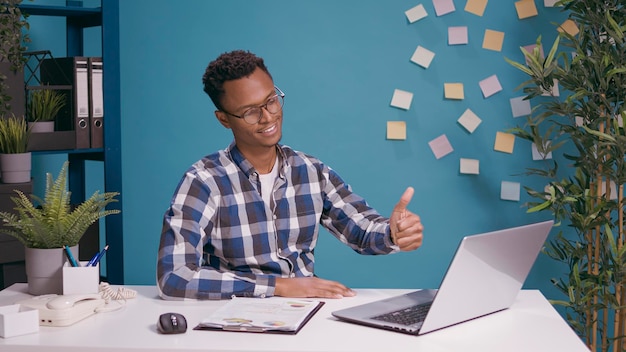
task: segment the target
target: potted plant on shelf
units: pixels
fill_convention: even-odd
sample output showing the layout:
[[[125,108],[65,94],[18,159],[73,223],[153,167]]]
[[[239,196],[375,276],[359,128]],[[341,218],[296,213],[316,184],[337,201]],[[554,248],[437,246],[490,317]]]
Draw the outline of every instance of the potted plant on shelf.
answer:
[[[31,132],[33,133],[54,132],[55,119],[60,110],[66,105],[65,95],[53,89],[47,88],[43,88],[30,91],[27,98],[26,113],[27,118],[31,127]]]
[[[512,129],[516,136],[532,142],[544,157],[543,166],[530,169],[526,172],[548,182],[544,189],[525,188],[534,200],[528,203],[529,212],[546,211],[552,213],[558,223],[569,226],[571,230],[561,230],[547,245],[544,253],[564,264],[569,269],[562,277],[551,279],[556,287],[564,293],[564,299],[552,301],[565,307],[567,320],[592,351],[626,350],[626,245],[626,229],[624,187],[626,180],[626,133],[623,125],[626,114],[626,40],[623,27],[626,22],[626,12],[622,0],[561,0],[558,4],[569,13],[569,19],[558,28],[559,34],[545,59],[540,51],[541,37],[532,53],[523,49],[525,63],[506,60],[527,75],[529,79],[520,85],[529,100],[535,104],[525,126]],[[561,97],[552,94],[555,83],[561,86]],[[554,159],[545,158],[551,152]]]
[[[46,174],[46,187],[44,199],[35,196],[27,197],[23,192],[16,190],[17,196],[11,198],[15,205],[15,213],[5,212],[0,212],[0,220],[4,226],[0,226],[0,232],[16,238],[26,247],[25,260],[28,283],[29,293],[36,295],[51,293],[61,294],[62,289],[62,268],[65,262],[64,246],[69,246],[75,257],[78,257],[78,243],[90,225],[103,217],[121,212],[116,209],[106,209],[107,205],[116,201],[117,192],[109,192],[101,193],[97,191],[90,197],[80,204],[73,207],[70,203],[70,193],[67,188],[67,176],[69,163],[65,161],[57,178],[53,180],[51,173]]]
[[[27,150],[30,131],[24,118],[13,115],[6,118],[0,118],[0,169],[1,181],[4,183],[22,183],[29,182],[31,177],[31,152]]]

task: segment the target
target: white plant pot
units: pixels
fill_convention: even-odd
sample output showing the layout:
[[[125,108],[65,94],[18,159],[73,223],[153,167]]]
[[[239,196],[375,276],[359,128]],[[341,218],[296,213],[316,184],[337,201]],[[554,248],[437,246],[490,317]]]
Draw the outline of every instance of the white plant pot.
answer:
[[[25,183],[30,182],[31,176],[31,151],[26,153],[6,154],[0,154],[0,174],[2,183]]]
[[[67,259],[63,248],[42,249],[36,248],[25,248],[25,264],[28,286],[28,292],[33,295],[54,294],[63,294],[63,284],[62,269]],[[69,248],[76,259],[78,257],[78,245]]]
[[[29,122],[28,125],[32,133],[45,133],[54,132],[54,121],[38,121],[36,122]]]

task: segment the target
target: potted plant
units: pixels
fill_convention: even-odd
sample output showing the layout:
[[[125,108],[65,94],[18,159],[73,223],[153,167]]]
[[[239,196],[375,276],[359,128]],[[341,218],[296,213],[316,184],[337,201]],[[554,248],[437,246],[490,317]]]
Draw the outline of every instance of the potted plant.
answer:
[[[534,200],[528,203],[529,212],[546,211],[552,213],[558,223],[569,226],[571,230],[562,229],[547,245],[545,253],[564,264],[568,270],[563,276],[551,280],[564,295],[564,299],[552,301],[565,307],[567,320],[592,351],[623,351],[626,347],[626,291],[624,285],[626,277],[626,228],[624,190],[626,179],[626,133],[623,125],[626,114],[626,41],[624,35],[626,13],[622,0],[562,0],[557,3],[570,13],[568,21],[558,27],[559,34],[545,59],[540,53],[541,36],[533,52],[528,52],[522,48],[524,63],[506,60],[527,75],[529,79],[520,86],[534,105],[525,125],[512,129],[516,136],[532,142],[544,157],[542,166],[526,170],[528,175],[537,176],[548,184],[540,189],[524,186]],[[562,88],[560,97],[551,93],[556,83]],[[551,152],[554,159],[545,158]]]
[[[60,110],[66,105],[65,95],[53,89],[45,88],[40,89],[31,90],[28,96],[26,110],[26,114],[32,133],[53,132],[54,128],[55,119]]]
[[[24,80],[23,69],[26,59],[23,54],[26,49],[23,43],[28,43],[30,39],[27,33],[23,32],[24,29],[29,30],[29,25],[26,19],[28,15],[21,12],[19,6],[23,0],[2,0],[0,3],[0,116],[6,116],[11,112],[18,116],[24,115]]]
[[[24,183],[30,181],[31,173],[31,153],[27,150],[30,133],[27,123],[24,118],[13,115],[7,118],[0,118],[0,169],[1,181],[4,183]]]
[[[4,226],[0,227],[0,232],[16,238],[26,247],[25,260],[29,291],[32,294],[61,293],[62,281],[61,274],[65,259],[63,251],[64,246],[70,247],[76,258],[78,254],[78,244],[88,227],[99,219],[106,216],[119,213],[118,209],[106,209],[107,205],[116,201],[117,192],[109,192],[101,193],[97,191],[82,203],[74,206],[70,205],[70,193],[67,189],[67,176],[69,163],[65,161],[57,178],[53,179],[49,172],[46,176],[46,186],[44,200],[36,196],[27,197],[23,192],[16,190],[17,196],[11,198],[15,205],[15,213],[0,212],[0,219]]]

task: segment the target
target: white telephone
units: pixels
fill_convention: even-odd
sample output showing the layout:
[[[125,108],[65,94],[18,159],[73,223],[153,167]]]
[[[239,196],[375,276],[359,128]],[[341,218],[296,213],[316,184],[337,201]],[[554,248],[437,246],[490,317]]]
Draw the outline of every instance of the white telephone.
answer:
[[[73,324],[94,314],[105,305],[105,301],[100,294],[85,294],[63,295],[48,294],[34,297],[16,303],[21,305],[39,310],[39,325],[46,326],[68,326]]]

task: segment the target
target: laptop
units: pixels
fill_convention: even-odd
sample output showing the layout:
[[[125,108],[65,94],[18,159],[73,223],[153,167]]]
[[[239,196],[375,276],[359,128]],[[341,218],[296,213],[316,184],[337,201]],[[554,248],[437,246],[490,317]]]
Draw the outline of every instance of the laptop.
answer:
[[[467,236],[462,239],[438,289],[425,289],[332,312],[333,316],[343,321],[415,335],[421,335],[507,309],[513,304],[545,242],[554,222],[550,220],[486,233]]]

